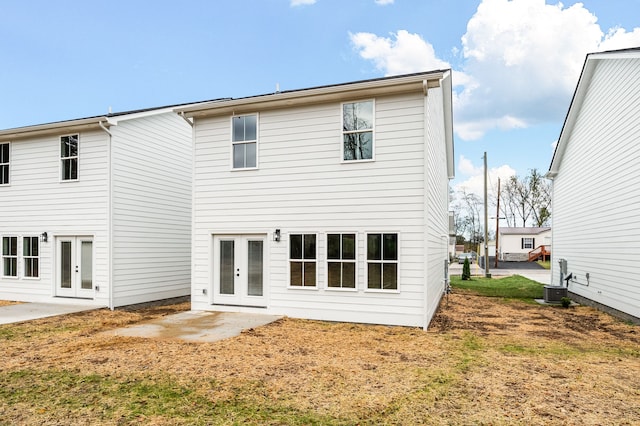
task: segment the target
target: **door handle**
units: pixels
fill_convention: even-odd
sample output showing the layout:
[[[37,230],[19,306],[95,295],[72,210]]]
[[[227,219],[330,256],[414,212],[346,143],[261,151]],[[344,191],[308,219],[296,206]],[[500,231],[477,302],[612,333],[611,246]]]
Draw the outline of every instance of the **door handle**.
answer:
[[[75,268],[75,271],[76,273],[79,272],[79,269],[77,265]]]
[[[240,276],[239,271],[239,267],[236,271],[236,276],[239,277]]]

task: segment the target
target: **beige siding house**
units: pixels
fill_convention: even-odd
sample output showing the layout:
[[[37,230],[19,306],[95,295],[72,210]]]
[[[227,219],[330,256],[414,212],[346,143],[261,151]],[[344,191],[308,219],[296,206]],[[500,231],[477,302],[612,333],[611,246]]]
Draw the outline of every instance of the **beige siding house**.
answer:
[[[499,259],[503,261],[525,261],[534,260],[533,257],[551,251],[552,232],[550,227],[508,227],[504,228],[499,228]]]
[[[194,181],[192,277],[192,310],[258,312],[326,320],[405,325],[427,327],[445,289],[445,263],[448,258],[448,180],[454,176],[450,70],[423,73],[205,103],[176,110],[194,123]]]

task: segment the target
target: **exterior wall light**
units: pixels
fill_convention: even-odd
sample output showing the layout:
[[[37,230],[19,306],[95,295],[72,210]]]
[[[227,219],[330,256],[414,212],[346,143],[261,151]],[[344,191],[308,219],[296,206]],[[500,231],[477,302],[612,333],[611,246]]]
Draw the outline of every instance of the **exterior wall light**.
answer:
[[[273,240],[277,242],[279,242],[281,238],[281,231],[280,229],[276,229],[274,233]]]

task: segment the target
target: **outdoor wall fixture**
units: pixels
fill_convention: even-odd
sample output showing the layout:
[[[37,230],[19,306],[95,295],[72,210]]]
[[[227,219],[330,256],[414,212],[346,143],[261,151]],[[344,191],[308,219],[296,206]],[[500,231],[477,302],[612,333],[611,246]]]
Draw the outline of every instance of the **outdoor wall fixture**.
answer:
[[[276,229],[273,237],[274,241],[279,242],[281,237],[281,231],[280,229]]]
[[[47,242],[48,240],[48,236],[47,232],[43,232],[40,237],[41,237],[41,241],[43,242]]]

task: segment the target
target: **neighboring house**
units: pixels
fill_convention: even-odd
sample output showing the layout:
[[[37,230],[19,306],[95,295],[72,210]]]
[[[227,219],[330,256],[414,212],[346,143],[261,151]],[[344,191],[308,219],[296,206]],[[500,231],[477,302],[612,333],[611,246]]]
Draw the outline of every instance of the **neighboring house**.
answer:
[[[640,48],[588,54],[547,175],[553,180],[552,205],[554,234],[553,241],[552,284],[565,285],[566,281],[561,280],[559,259],[566,259],[566,276],[572,274],[567,286],[570,296],[582,303],[593,303],[640,323],[640,284],[637,267],[640,256],[640,217],[638,213],[640,194],[640,143]]]
[[[437,71],[225,100],[176,110],[194,121],[194,224],[193,233],[192,310],[257,312],[315,319],[427,327],[443,294],[448,256],[448,183],[454,174],[450,71]]]
[[[499,228],[499,241],[498,243],[499,259],[503,261],[530,261],[549,257],[551,250],[551,227],[507,227],[505,228]]]
[[[10,129],[0,131],[0,238],[1,242],[0,299],[21,301],[66,303],[73,302],[113,307],[186,295],[190,293],[190,257],[192,128],[168,107]]]

